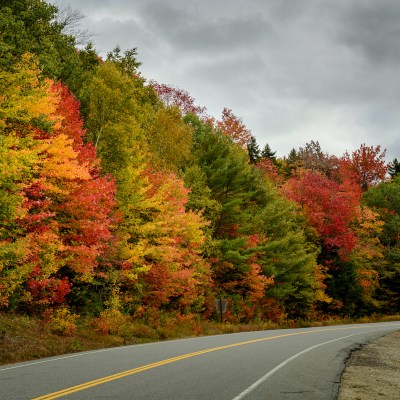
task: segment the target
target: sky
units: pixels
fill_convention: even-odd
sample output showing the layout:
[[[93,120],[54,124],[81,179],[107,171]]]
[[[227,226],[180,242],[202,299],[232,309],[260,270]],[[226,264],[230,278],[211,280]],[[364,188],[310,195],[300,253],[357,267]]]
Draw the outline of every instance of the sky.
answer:
[[[318,142],[324,152],[340,156],[346,151],[353,152],[363,143],[387,149],[387,162],[400,157],[400,1],[396,0],[140,0],[53,0],[60,7],[70,7],[81,12],[85,17],[80,23],[93,35],[91,39],[99,53],[104,56],[118,44],[122,50],[137,48],[142,76],[147,79],[171,85],[188,91],[199,106],[205,106],[209,114],[219,119],[224,107],[230,108],[252,132],[261,148],[267,143],[281,157],[313,140]]]

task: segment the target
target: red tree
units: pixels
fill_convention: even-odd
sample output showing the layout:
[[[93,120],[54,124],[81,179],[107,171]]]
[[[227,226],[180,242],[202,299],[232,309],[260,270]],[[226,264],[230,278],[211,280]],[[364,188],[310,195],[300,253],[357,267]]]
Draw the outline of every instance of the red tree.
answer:
[[[31,241],[31,251],[27,261],[35,265],[26,286],[30,296],[29,303],[48,305],[63,303],[72,283],[82,281],[91,282],[95,276],[99,261],[114,238],[110,228],[115,222],[113,215],[115,204],[115,183],[110,177],[101,177],[98,160],[93,146],[83,142],[84,130],[79,111],[79,103],[62,83],[53,86],[53,91],[57,93],[60,99],[55,114],[62,121],[56,125],[52,134],[36,129],[34,134],[41,152],[41,160],[34,181],[24,188],[24,206],[27,212],[20,221]]]
[[[194,102],[194,98],[186,91],[166,84],[160,84],[154,81],[150,83],[157,93],[159,97],[167,107],[170,106],[177,106],[181,111],[183,115],[190,113],[198,115],[200,117],[205,116],[206,111],[205,107],[196,106]]]
[[[308,217],[312,226],[316,229],[324,246],[328,249],[337,249],[342,258],[346,256],[352,251],[356,244],[356,237],[351,228],[351,224],[358,215],[361,197],[361,190],[352,180],[344,179],[340,182],[329,179],[320,173],[307,170],[301,170],[288,180],[283,189],[287,196],[301,205],[304,211]]]
[[[350,156],[348,152],[344,153],[343,159],[349,162],[353,170],[357,176],[358,182],[364,191],[368,189],[371,186],[384,180],[388,172],[389,166],[385,161],[385,156],[386,150],[381,151],[381,147],[379,145],[375,147],[362,144],[358,150],[354,151]]]

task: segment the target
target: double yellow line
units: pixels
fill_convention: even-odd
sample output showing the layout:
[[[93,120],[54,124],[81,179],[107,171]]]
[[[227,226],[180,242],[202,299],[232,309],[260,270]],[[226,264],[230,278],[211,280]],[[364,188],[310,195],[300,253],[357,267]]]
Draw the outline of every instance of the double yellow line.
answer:
[[[377,326],[368,325],[370,326],[355,326],[340,328],[330,328],[307,331],[285,334],[252,340],[216,347],[182,355],[128,370],[91,381],[48,394],[32,399],[33,400],[50,400],[59,398],[80,391],[109,382],[162,366],[186,359],[217,351],[260,342],[291,336],[308,334],[320,332],[340,330],[347,330],[359,328],[371,328]],[[385,326],[392,326],[398,324],[382,325]]]

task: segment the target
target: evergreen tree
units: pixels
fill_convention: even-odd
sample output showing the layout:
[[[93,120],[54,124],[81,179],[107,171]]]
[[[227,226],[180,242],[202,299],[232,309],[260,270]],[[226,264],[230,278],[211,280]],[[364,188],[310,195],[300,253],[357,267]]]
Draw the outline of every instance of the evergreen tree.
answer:
[[[283,170],[286,177],[290,177],[294,171],[302,165],[299,154],[298,153],[294,148],[292,148],[288,156],[284,158],[283,163]]]
[[[77,50],[74,35],[63,33],[68,31],[68,24],[75,20],[70,18],[62,18],[57,7],[42,0],[16,0],[10,1],[0,0],[0,67],[9,70],[15,62],[18,62],[24,53],[31,53],[35,55],[45,76],[55,81],[59,80],[68,85],[69,89],[82,100],[85,94],[84,90],[85,84],[90,78],[99,64],[99,58],[93,48],[92,44],[88,43],[85,48]]]
[[[250,163],[253,164],[257,163],[259,161],[261,154],[260,150],[255,137],[252,135],[249,140],[247,145],[247,149],[249,157]]]
[[[267,142],[264,147],[261,153],[261,156],[266,159],[269,159],[274,162],[276,161],[276,155],[275,157],[276,151],[272,151],[272,150]]]
[[[196,206],[200,208],[203,200],[209,217],[212,216],[210,229],[212,238],[210,256],[213,261],[213,269],[215,284],[220,291],[231,298],[237,317],[244,319],[258,314],[276,320],[286,312],[292,316],[305,315],[314,300],[315,294],[314,268],[315,264],[315,253],[307,244],[302,230],[296,225],[297,219],[293,205],[280,196],[269,182],[264,180],[259,170],[248,163],[246,153],[233,143],[231,139],[205,126],[198,120],[191,119],[191,124],[195,127],[194,140],[194,161],[202,172],[202,186],[197,186],[191,194],[196,200]],[[201,197],[198,190],[203,191]],[[212,212],[209,204],[213,204]]]
[[[388,171],[392,179],[394,179],[400,172],[400,164],[396,157],[391,164]]]

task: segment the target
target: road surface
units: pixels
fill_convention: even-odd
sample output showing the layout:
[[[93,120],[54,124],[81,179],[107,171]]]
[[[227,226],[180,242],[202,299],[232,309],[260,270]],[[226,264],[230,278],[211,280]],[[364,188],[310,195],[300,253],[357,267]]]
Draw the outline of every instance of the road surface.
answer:
[[[251,332],[195,338],[121,347],[67,355],[0,367],[0,398],[9,400],[24,399],[47,400],[61,398],[70,400],[83,399],[99,399],[182,400],[189,399],[208,400],[295,399],[320,400],[336,398],[340,376],[349,351],[360,344],[392,331],[400,330],[400,322],[348,325],[340,326]]]

